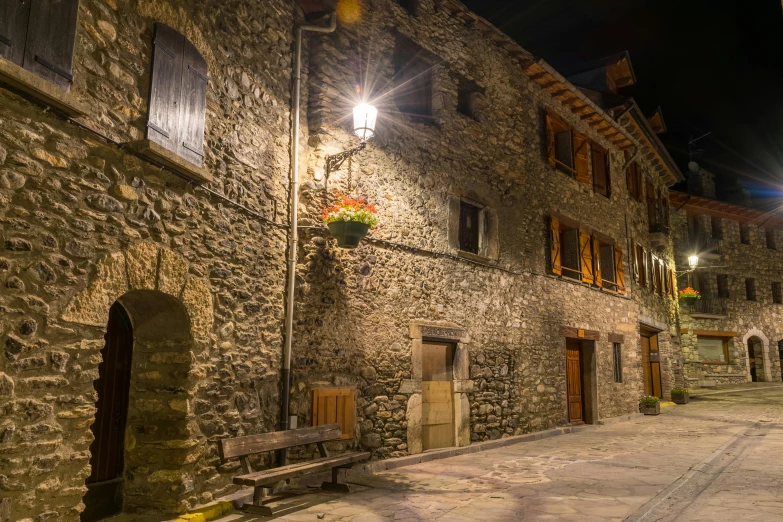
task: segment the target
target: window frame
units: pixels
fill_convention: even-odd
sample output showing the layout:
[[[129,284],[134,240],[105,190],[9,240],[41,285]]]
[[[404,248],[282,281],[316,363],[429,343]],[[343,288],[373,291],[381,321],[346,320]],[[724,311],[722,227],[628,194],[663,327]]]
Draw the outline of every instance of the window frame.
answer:
[[[611,179],[610,156],[608,151],[593,141],[590,141],[590,164],[592,172],[593,188],[594,193],[596,193],[610,199],[612,194]],[[604,192],[600,191],[597,184],[596,167],[597,163],[599,165],[603,164],[604,179],[605,183]]]
[[[730,364],[730,355],[729,342],[730,338],[725,336],[717,337],[719,336],[701,335],[697,335],[696,352],[699,357],[699,362],[703,364],[722,365],[726,365]],[[722,341],[723,345],[724,358],[722,361],[706,360],[702,359],[701,354],[698,347],[699,339],[718,339]]]
[[[773,304],[783,304],[783,283],[776,281],[771,282],[772,290],[772,298]]]
[[[429,53],[412,40],[398,33],[395,43],[392,60],[394,67],[393,84],[395,89],[392,97],[394,106],[403,114],[412,118],[432,122],[435,116],[434,107],[434,67]]]
[[[482,219],[481,220],[482,207],[460,198],[459,230],[458,237],[460,251],[469,253],[475,255],[479,255],[481,245]],[[475,242],[475,244],[468,245],[463,241],[466,241],[466,217],[472,217],[475,216],[475,238],[471,239],[471,243]]]
[[[767,227],[765,230],[765,236],[766,248],[770,250],[777,250],[777,242],[775,233],[775,229]]]
[[[718,217],[712,216],[711,219],[711,235],[712,239],[717,240],[723,240],[723,226],[722,219]]]
[[[419,0],[397,0],[397,4],[405,11],[412,16],[419,16]]]
[[[751,236],[751,232],[750,225],[744,224],[740,224],[740,243],[746,245],[751,245],[752,243]]]

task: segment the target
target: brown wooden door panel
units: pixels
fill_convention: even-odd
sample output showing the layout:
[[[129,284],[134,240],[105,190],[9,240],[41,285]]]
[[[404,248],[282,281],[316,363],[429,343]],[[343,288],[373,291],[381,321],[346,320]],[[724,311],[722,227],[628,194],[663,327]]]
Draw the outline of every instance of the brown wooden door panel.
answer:
[[[650,339],[647,337],[641,336],[642,360],[643,377],[644,389],[644,393],[647,397],[652,394],[650,359],[649,355],[650,351]]]
[[[422,439],[423,450],[448,447],[454,446],[453,361],[454,348],[452,344],[432,342],[423,342],[422,347]]]
[[[580,344],[578,341],[574,342],[569,341],[567,344],[566,361],[567,392],[568,400],[568,416],[570,422],[579,422],[584,420],[583,411],[582,382],[581,367]]]

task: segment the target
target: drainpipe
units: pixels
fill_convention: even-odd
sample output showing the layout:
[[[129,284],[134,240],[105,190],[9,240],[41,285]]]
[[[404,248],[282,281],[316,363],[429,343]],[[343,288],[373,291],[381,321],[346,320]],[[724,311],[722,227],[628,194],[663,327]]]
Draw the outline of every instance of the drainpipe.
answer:
[[[336,12],[330,15],[330,26],[299,25],[296,29],[295,56],[293,83],[291,163],[292,167],[289,198],[290,211],[288,256],[287,269],[288,275],[286,297],[285,330],[285,339],[283,359],[282,381],[281,430],[289,430],[290,378],[293,321],[295,294],[296,268],[298,247],[298,207],[300,120],[301,106],[301,72],[303,32],[307,31],[311,32],[328,33],[335,31],[337,24]],[[279,458],[281,465],[286,463],[287,452],[282,449]]]

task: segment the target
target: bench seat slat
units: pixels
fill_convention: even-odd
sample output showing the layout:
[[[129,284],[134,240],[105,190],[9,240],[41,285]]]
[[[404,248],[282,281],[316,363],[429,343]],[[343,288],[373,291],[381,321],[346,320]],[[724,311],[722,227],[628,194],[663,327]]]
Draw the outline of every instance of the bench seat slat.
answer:
[[[256,487],[263,486],[272,486],[280,481],[312,473],[316,473],[328,470],[335,467],[351,464],[369,458],[372,454],[364,452],[352,452],[333,457],[321,458],[304,462],[238,476],[233,479],[234,484]]]
[[[342,435],[339,424],[330,424],[320,426],[252,435],[221,440],[218,445],[221,459],[225,460],[231,458],[261,453],[303,445],[340,439]]]

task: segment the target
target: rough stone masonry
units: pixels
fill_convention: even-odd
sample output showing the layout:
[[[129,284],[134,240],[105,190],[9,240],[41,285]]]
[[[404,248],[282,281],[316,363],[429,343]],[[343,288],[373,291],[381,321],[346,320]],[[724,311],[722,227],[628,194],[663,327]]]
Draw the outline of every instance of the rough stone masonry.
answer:
[[[632,275],[629,242],[650,243],[646,204],[630,199],[625,181],[624,153],[525,75],[516,57],[503,47],[511,42],[465,24],[460,4],[422,0],[414,17],[393,0],[365,3],[357,21],[343,18],[336,33],[309,37],[305,54],[304,185],[299,195],[304,225],[317,225],[321,206],[337,189],[375,202],[383,225],[355,251],[339,250],[323,229],[305,229],[298,266],[291,412],[303,427],[312,423],[312,389],[319,387],[356,387],[356,431],[332,448],[364,447],[380,458],[421,451],[421,345],[433,337],[454,343],[455,410],[459,445],[567,424],[565,337],[594,341],[594,420],[635,412],[642,388],[640,322],[659,331],[664,396],[680,379],[674,299],[637,286]],[[217,439],[278,429],[286,232],[113,145],[143,137],[148,102],[154,22],[163,22],[184,34],[207,60],[209,74],[204,165],[215,177],[208,188],[283,225],[288,201],[293,31],[302,14],[288,0],[189,3],[181,0],[80,0],[72,94],[92,108],[80,121],[96,133],[68,122],[9,90],[0,90],[0,285],[0,520],[77,520],[84,506],[97,395],[95,388],[110,306],[118,300],[136,322],[128,424],[125,434],[124,510],[179,513],[232,491],[239,463],[219,461]],[[398,33],[412,40],[437,59],[432,70],[434,118],[425,122],[403,115],[391,101],[379,104],[378,135],[367,151],[327,179],[323,176],[324,156],[355,145],[346,124],[357,79],[369,69],[379,87],[393,81],[392,55]],[[622,246],[627,290],[622,294],[553,275],[549,265],[549,220],[553,213],[577,223]],[[610,197],[548,165],[545,146],[544,112],[547,108],[610,153]],[[489,221],[486,256],[460,255],[454,241],[455,208],[463,198],[481,204]],[[480,86],[473,118],[458,113],[459,83],[465,79]],[[638,160],[647,179],[665,194],[668,189],[642,155]],[[612,348],[622,344],[622,382],[615,382]],[[674,267],[670,241],[658,254]],[[255,464],[272,464],[269,455]]]

